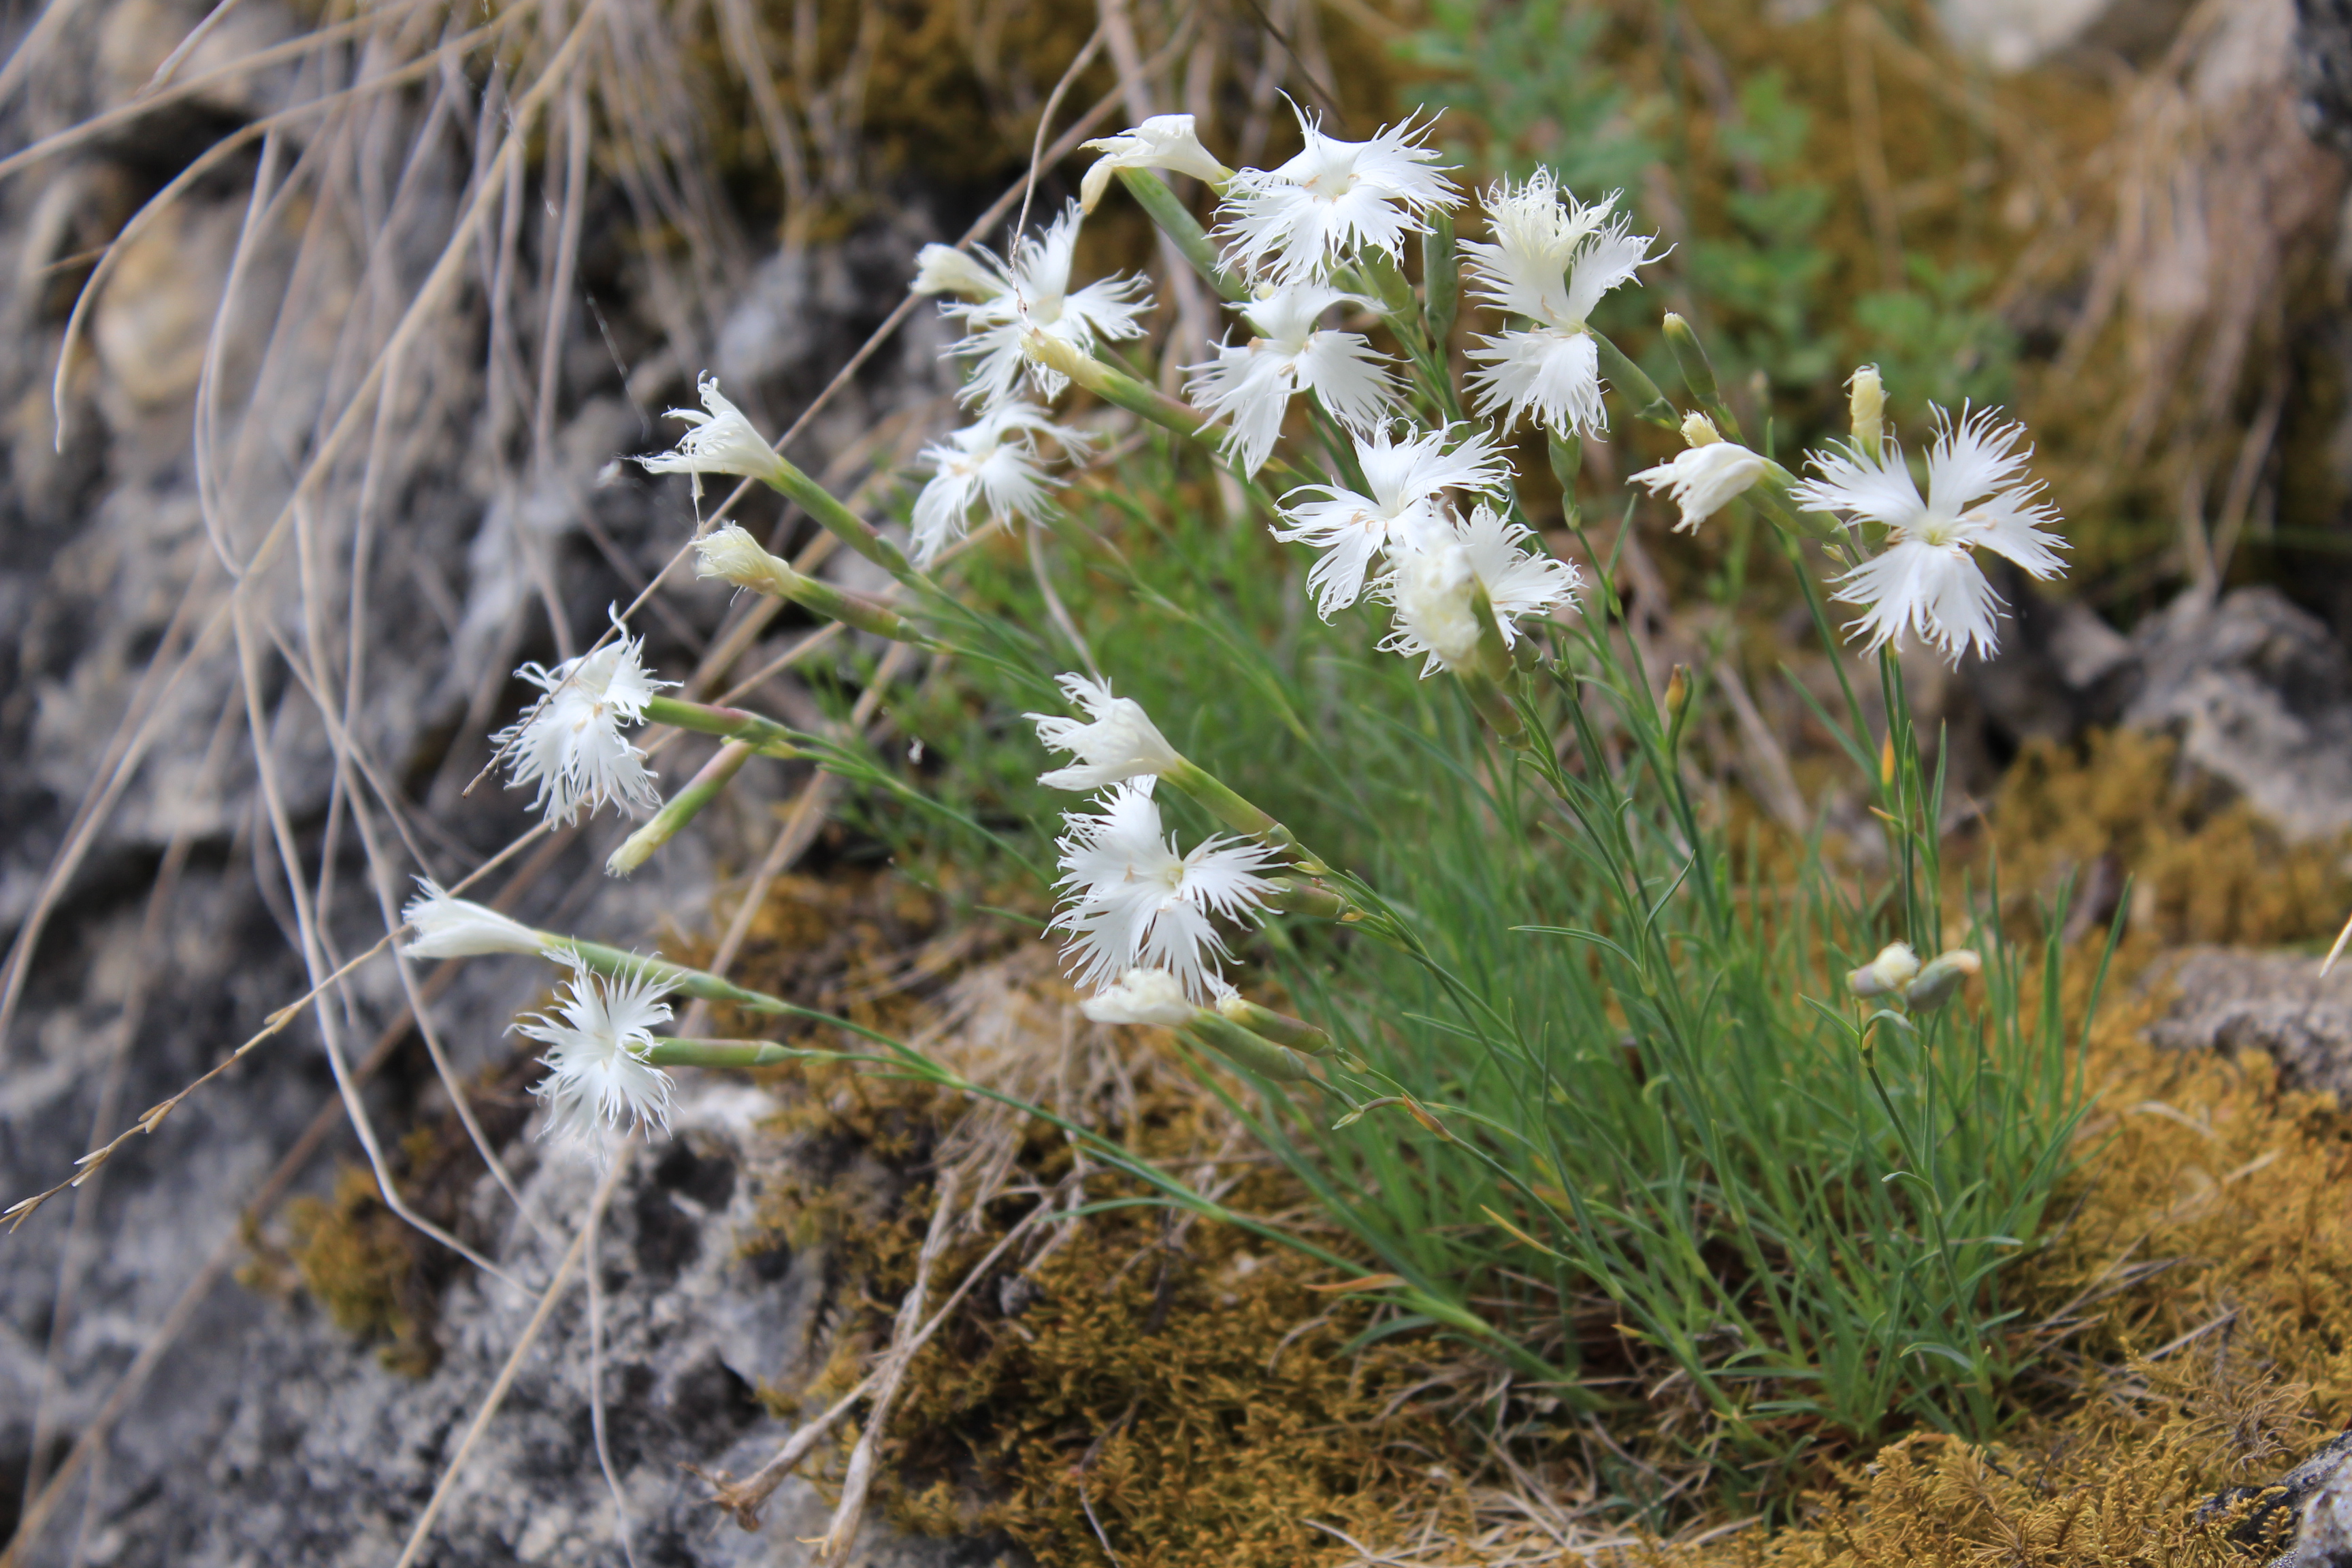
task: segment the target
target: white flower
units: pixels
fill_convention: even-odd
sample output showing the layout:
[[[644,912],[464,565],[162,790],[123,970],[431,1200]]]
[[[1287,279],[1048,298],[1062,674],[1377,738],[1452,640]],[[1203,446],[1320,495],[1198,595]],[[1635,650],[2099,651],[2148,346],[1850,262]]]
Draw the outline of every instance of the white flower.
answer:
[[[1360,251],[1377,250],[1395,259],[1407,235],[1424,232],[1423,213],[1459,203],[1454,186],[1433,164],[1440,153],[1419,143],[1430,127],[1408,121],[1381,130],[1367,142],[1345,142],[1323,135],[1317,122],[1295,107],[1306,146],[1299,154],[1272,172],[1243,169],[1228,183],[1217,239],[1224,246],[1224,265],[1252,273],[1266,268],[1285,285],[1323,277],[1334,264]]]
[[[913,512],[913,555],[917,566],[928,567],[945,546],[964,536],[972,506],[982,504],[992,520],[1038,519],[1045,513],[1055,481],[1043,469],[1033,437],[1048,435],[1067,452],[1083,451],[1086,436],[1055,426],[1045,413],[1023,400],[1010,399],[988,410],[974,424],[925,447],[917,460],[930,464],[934,474],[918,495]]]
[[[1129,699],[1114,697],[1108,683],[1073,673],[1059,676],[1058,684],[1067,699],[1088,713],[1087,721],[1038,713],[1024,715],[1035,724],[1040,742],[1050,750],[1073,752],[1078,763],[1042,774],[1038,782],[1050,787],[1080,791],[1091,790],[1160,773],[1184,760],[1162,736],[1140,705]]]
[[[418,893],[403,909],[403,921],[418,933],[402,951],[416,958],[445,959],[503,953],[538,955],[548,950],[549,938],[482,904],[449,895],[431,879],[417,878]]]
[[[672,1081],[666,1072],[644,1059],[655,1043],[651,1029],[671,1019],[672,1008],[661,999],[669,987],[660,980],[605,980],[593,975],[575,955],[572,960],[573,973],[555,1005],[562,1023],[542,1014],[516,1026],[517,1032],[552,1047],[540,1061],[550,1072],[532,1090],[549,1106],[542,1135],[595,1143],[601,1129],[617,1125],[625,1115],[636,1127],[656,1126],[667,1132]]]
[[[1181,984],[1165,970],[1137,968],[1129,970],[1116,983],[1080,1003],[1081,1010],[1092,1021],[1108,1024],[1148,1025],[1178,1027],[1191,1021],[1199,1006],[1186,996]]]
[[[1670,491],[1681,509],[1676,531],[1689,531],[1754,484],[1766,472],[1766,459],[1744,447],[1719,439],[1690,447],[1667,462],[1630,475],[1631,481],[1645,485],[1654,495]]]
[[[776,454],[740,409],[719,392],[717,379],[706,372],[697,384],[704,410],[670,409],[665,416],[686,421],[691,426],[671,452],[634,459],[652,473],[687,473],[692,477],[692,494],[699,500],[703,474],[720,473],[765,480],[778,470]]]
[[[551,671],[529,662],[515,672],[549,693],[513,724],[491,737],[495,748],[511,763],[510,788],[536,783],[540,789],[533,805],[550,825],[569,825],[583,806],[592,813],[608,801],[647,810],[659,805],[658,790],[640,751],[620,734],[621,728],[643,722],[646,704],[662,689],[677,683],[653,680],[640,663],[641,640],[617,632],[614,640],[599,649],[563,662]]]
[[[1915,951],[1908,943],[1898,942],[1885,946],[1870,963],[1849,973],[1847,982],[1850,992],[1857,997],[1874,997],[1892,994],[1906,986],[1920,971],[1921,965]]]
[[[1318,595],[1318,611],[1325,619],[1358,600],[1371,563],[1388,546],[1416,527],[1435,522],[1444,514],[1444,493],[1451,488],[1499,496],[1511,475],[1510,464],[1487,431],[1474,431],[1450,452],[1444,448],[1455,426],[1395,438],[1385,430],[1355,439],[1355,452],[1370,494],[1365,495],[1327,485],[1305,486],[1285,497],[1284,519],[1292,526],[1275,530],[1277,540],[1304,541],[1326,552],[1309,574],[1308,584]],[[1298,502],[1300,495],[1321,498]]]
[[[918,274],[909,288],[911,293],[926,296],[951,294],[971,300],[987,300],[1000,291],[1000,280],[970,254],[955,247],[939,244],[925,244],[918,253]]]
[[[1474,602],[1478,580],[1465,550],[1447,538],[1405,546],[1379,591],[1394,607],[1393,629],[1381,647],[1405,654],[1427,654],[1423,678],[1438,668],[1467,668],[1475,662],[1481,630]]]
[[[1317,329],[1320,316],[1341,301],[1370,303],[1325,284],[1306,282],[1238,307],[1255,334],[1245,345],[1219,344],[1215,361],[1188,367],[1187,395],[1206,413],[1233,420],[1221,451],[1254,476],[1273,450],[1293,392],[1303,389],[1316,393],[1330,414],[1352,432],[1369,430],[1393,406],[1396,389],[1386,361],[1360,334]]]
[[[1470,591],[1474,584],[1488,600],[1507,647],[1517,645],[1518,618],[1549,613],[1555,606],[1572,602],[1581,576],[1572,563],[1525,548],[1534,532],[1481,504],[1465,522],[1452,519],[1412,531],[1397,549],[1391,572],[1375,587],[1375,595],[1392,606],[1395,623],[1381,647],[1410,657],[1426,656],[1423,675],[1465,666],[1475,659],[1479,630]]]
[[[1098,204],[1114,173],[1123,169],[1168,169],[1217,185],[1233,174],[1197,139],[1192,114],[1165,114],[1149,117],[1139,125],[1116,135],[1083,142],[1083,147],[1105,153],[1082,177],[1080,199],[1083,211],[1090,214]]]
[[[1034,331],[1066,344],[1078,353],[1091,354],[1097,341],[1132,339],[1142,331],[1138,320],[1150,307],[1141,279],[1113,277],[1072,292],[1068,285],[1081,216],[1079,205],[1074,201],[1041,237],[1024,236],[1016,239],[1010,266],[987,256],[992,272],[992,293],[984,299],[943,309],[968,322],[972,331],[954,351],[974,362],[973,377],[961,395],[964,401],[995,405],[1009,397],[1024,367],[1040,395],[1050,401],[1068,384],[1066,375],[1031,362],[1022,346],[1024,332]]]
[[[1852,444],[1811,458],[1821,478],[1801,482],[1790,493],[1806,509],[1871,520],[1888,529],[1887,548],[1844,576],[1835,598],[1866,609],[1853,631],[1877,647],[1908,627],[1941,647],[1955,663],[1971,647],[1981,656],[1994,649],[1996,596],[1971,552],[1979,545],[2009,559],[2040,580],[2063,570],[2056,552],[2065,542],[2042,527],[2060,521],[2053,508],[2035,499],[2042,487],[2023,475],[2032,448],[2019,449],[2026,432],[2020,423],[1995,426],[1992,411],[1965,412],[1957,424],[1937,409],[1938,434],[1927,456],[1928,490],[1924,501],[1896,444],[1889,439],[1874,448]]]
[[[1559,435],[1602,433],[1608,428],[1595,349],[1586,321],[1602,295],[1630,279],[1649,260],[1650,237],[1631,235],[1628,216],[1610,217],[1615,195],[1587,206],[1559,188],[1551,172],[1540,169],[1520,186],[1502,180],[1487,191],[1485,201],[1494,237],[1491,242],[1464,241],[1474,295],[1508,314],[1530,319],[1533,328],[1482,338],[1470,355],[1491,367],[1471,374],[1480,412],[1513,423],[1528,411]]]
[[[1229,953],[1213,924],[1213,915],[1238,919],[1261,907],[1274,887],[1258,874],[1276,859],[1275,850],[1226,837],[1213,837],[1181,857],[1164,831],[1149,778],[1118,784],[1102,799],[1102,815],[1066,817],[1068,832],[1058,843],[1066,907],[1053,924],[1071,933],[1065,951],[1083,985],[1098,986],[1107,977],[1137,966],[1167,971],[1188,996],[1202,997],[1219,987],[1213,965]]]

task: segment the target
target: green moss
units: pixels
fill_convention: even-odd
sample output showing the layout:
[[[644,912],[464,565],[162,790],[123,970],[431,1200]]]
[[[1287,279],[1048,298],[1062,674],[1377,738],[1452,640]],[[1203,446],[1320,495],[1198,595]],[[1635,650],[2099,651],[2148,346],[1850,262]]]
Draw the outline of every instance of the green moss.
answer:
[[[330,1198],[298,1196],[288,1205],[291,1256],[306,1289],[344,1332],[380,1343],[378,1354],[387,1367],[418,1378],[431,1373],[440,1356],[431,1333],[433,1312],[429,1297],[423,1295],[412,1228],[385,1205],[372,1173],[362,1165],[342,1165]]]

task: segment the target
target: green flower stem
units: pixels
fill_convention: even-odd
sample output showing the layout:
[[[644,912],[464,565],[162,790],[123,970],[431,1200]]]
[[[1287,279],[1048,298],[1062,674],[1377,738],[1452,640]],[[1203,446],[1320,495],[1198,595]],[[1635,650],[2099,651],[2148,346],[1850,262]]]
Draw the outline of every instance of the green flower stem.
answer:
[[[878,564],[900,581],[912,582],[919,578],[914,567],[898,547],[790,461],[778,455],[773,470],[763,478],[772,487],[798,504],[821,525],[857,552]]]
[[[1595,343],[1601,374],[1623,400],[1633,406],[1634,416],[1679,433],[1680,416],[1644,372],[1603,334],[1588,327],[1587,331]]]
[[[738,1068],[770,1066],[798,1058],[805,1053],[771,1042],[656,1037],[654,1046],[641,1059],[658,1067],[690,1067],[707,1068]]]
[[[609,857],[605,869],[610,876],[628,876],[712,801],[759,749],[752,742],[731,739],[647,822],[630,835]]]
[[[1449,336],[1459,310],[1459,267],[1451,213],[1440,207],[1430,214],[1430,226],[1423,237],[1424,321],[1433,345],[1442,348]]]
[[[798,744],[795,733],[772,721],[739,709],[656,696],[645,705],[647,721],[751,743],[761,754],[784,760],[798,760],[812,754]]]
[[[1288,878],[1275,880],[1275,892],[1267,900],[1269,906],[1285,912],[1306,915],[1338,921],[1349,921],[1362,918],[1362,912],[1345,896],[1320,882],[1301,882]]]
[[[1024,348],[1033,361],[1066,376],[1102,399],[1188,438],[1205,440],[1213,418],[1056,338],[1032,331],[1024,341]]]
[[[689,997],[728,1004],[761,1013],[798,1016],[803,1011],[774,996],[737,985],[714,974],[655,957],[642,955],[604,944],[562,938],[554,957],[563,952],[575,952],[588,968],[609,976],[659,982]]]
[[[1355,262],[1353,271],[1392,321],[1416,324],[1417,302],[1411,286],[1394,258],[1381,251],[1367,249]]]
[[[1548,435],[1548,454],[1551,469],[1561,489],[1561,502],[1564,519],[1572,529],[1579,523],[1579,509],[1576,498],[1576,486],[1581,465],[1581,440],[1573,434],[1564,437],[1550,431]]]
[[[1738,420],[1721,397],[1717,377],[1710,360],[1686,319],[1670,311],[1664,318],[1663,331],[1687,388],[1701,409],[1714,421],[1721,434],[1734,442],[1745,442]]]
[[[1288,1082],[1314,1081],[1309,1061],[1287,1047],[1267,1040],[1216,1013],[1203,1009],[1196,1013],[1184,1028],[1184,1032],[1234,1063],[1260,1077]]]
[[[885,638],[937,651],[940,646],[904,616],[864,595],[853,594],[794,569],[789,562],[763,551],[758,552],[756,564],[727,578],[741,586],[797,604],[819,616]]]
[[[1524,721],[1503,686],[1490,675],[1475,668],[1458,668],[1451,671],[1461,684],[1471,703],[1499,739],[1517,751],[1533,749]]]
[[[1191,761],[1182,760],[1159,774],[1165,782],[1195,801],[1229,828],[1283,852],[1297,868],[1311,876],[1324,874],[1329,868],[1304,847],[1286,826]]]
[[[1335,1045],[1330,1036],[1322,1028],[1234,995],[1218,1005],[1221,1016],[1255,1036],[1307,1055],[1318,1056],[1331,1054]]]
[[[1117,176],[1157,226],[1171,239],[1186,260],[1227,300],[1247,301],[1251,297],[1245,283],[1220,265],[1214,247],[1203,229],[1157,172],[1140,169],[1119,169]]]

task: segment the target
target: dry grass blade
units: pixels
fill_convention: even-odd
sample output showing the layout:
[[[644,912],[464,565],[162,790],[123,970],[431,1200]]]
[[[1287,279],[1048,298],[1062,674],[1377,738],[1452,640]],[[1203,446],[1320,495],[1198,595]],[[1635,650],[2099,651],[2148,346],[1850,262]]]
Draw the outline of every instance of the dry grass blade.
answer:
[[[856,1540],[878,1463],[878,1447],[908,1365],[920,1344],[924,1309],[933,1273],[952,1233],[962,1174],[952,1166],[940,1174],[935,1210],[918,1260],[914,1281],[898,1308],[890,1344],[873,1377],[872,1404],[867,1421],[849,1458],[834,1518],[816,1552],[820,1561],[834,1561],[845,1555]]]
[[[233,1232],[206,1258],[79,1436],[63,1461],[25,1509],[5,1553],[0,1553],[0,1568],[12,1568],[39,1536],[70,1485],[92,1463],[112,1428],[172,1349],[198,1308],[247,1249],[243,1235]],[[313,1159],[344,1116],[344,1103],[339,1095],[310,1121],[245,1205],[245,1212],[257,1219],[271,1210]],[[572,834],[568,829],[543,846],[541,854],[526,864],[490,903],[502,910],[543,875]],[[363,1085],[386,1063],[415,1021],[404,1013],[392,1019],[357,1068],[355,1076]],[[455,960],[440,965],[424,985],[421,1000],[429,1005],[455,981],[462,963]]]

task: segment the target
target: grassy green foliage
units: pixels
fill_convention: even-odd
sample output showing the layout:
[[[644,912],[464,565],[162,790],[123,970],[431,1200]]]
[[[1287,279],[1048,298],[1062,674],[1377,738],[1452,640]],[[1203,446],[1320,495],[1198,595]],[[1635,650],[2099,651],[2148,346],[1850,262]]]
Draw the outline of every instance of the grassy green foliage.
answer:
[[[1914,1426],[1979,1435],[1999,1428],[2018,1363],[2000,1270],[2032,1245],[2062,1169],[2078,1097],[2054,995],[2056,951],[2015,952],[1990,930],[1948,930],[1936,839],[1939,789],[1905,731],[1885,780],[1858,709],[1840,725],[1890,825],[1890,875],[1860,889],[1809,847],[1792,884],[1761,886],[1674,759],[1671,724],[1601,603],[1557,637],[1523,711],[1559,743],[1515,762],[1484,734],[1455,685],[1375,650],[1364,616],[1320,624],[1307,606],[1302,559],[1213,515],[1186,460],[1161,447],[1136,455],[1076,511],[1119,546],[1125,565],[1088,568],[1065,556],[1052,576],[1100,668],[1157,717],[1181,749],[1281,818],[1337,868],[1389,939],[1301,921],[1274,926],[1251,953],[1303,1015],[1340,1035],[1353,1069],[1248,1108],[1255,1128],[1310,1184],[1402,1303],[1381,1332],[1434,1327],[1466,1332],[1581,1410],[1635,1412],[1643,1384],[1676,1384],[1691,1416],[1671,1439],[1749,1468],[1762,1488],[1812,1450],[1868,1444]],[[1063,796],[1028,784],[1041,759],[1016,710],[1043,693],[1002,675],[934,685],[907,720],[941,766],[932,789],[1041,861]],[[1983,987],[1939,1012],[1868,1016],[1843,996],[1842,973],[1902,935],[1927,952],[1969,942],[1988,956]],[[1003,549],[971,563],[969,601],[1032,626],[1046,624],[1023,555]],[[1214,826],[1171,796],[1171,817],[1187,845]]]

